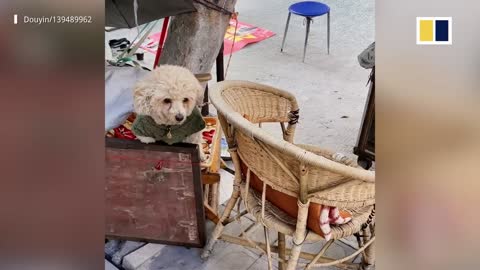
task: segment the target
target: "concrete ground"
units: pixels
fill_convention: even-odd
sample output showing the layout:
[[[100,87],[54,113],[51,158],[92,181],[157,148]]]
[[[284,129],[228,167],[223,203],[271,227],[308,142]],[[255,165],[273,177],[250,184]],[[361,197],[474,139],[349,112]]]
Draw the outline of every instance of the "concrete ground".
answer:
[[[253,270],[268,269],[268,263],[266,255],[257,250],[250,249],[240,246],[220,241],[217,241],[212,254],[209,259],[204,261],[200,257],[201,249],[170,246],[160,244],[142,243],[128,241],[124,243],[112,243],[106,244],[106,254],[112,257],[113,264],[121,265],[123,269],[148,270],[246,270]],[[334,258],[340,258],[353,253],[357,245],[352,237],[341,242],[337,240],[327,251],[325,255]],[[242,217],[240,222],[234,222],[226,226],[224,232],[230,235],[238,236],[244,230],[248,227],[253,224],[253,217],[249,215]],[[312,253],[318,253],[324,241],[312,243],[304,243],[302,251]],[[261,227],[250,234],[250,238],[260,242],[264,242],[264,234]],[[277,245],[277,234],[270,231],[269,236],[272,245]],[[210,234],[214,227],[213,222],[207,222],[207,233]],[[113,270],[111,262],[106,261],[106,270]],[[290,249],[292,245],[291,239],[287,239],[287,245]],[[278,269],[276,260],[273,262],[274,270]],[[354,262],[359,262],[361,258],[357,256]],[[325,269],[337,269],[333,267],[322,268]],[[232,215],[237,214],[234,209]],[[112,248],[116,244],[116,248]]]
[[[357,57],[374,39],[375,5],[373,0],[342,1],[322,0],[331,7],[331,32],[330,55],[326,53],[326,16],[316,18],[311,28],[307,53],[306,62],[302,63],[303,44],[305,36],[305,28],[302,17],[292,16],[284,53],[279,52],[287,15],[288,6],[297,1],[273,0],[238,0],[236,8],[240,21],[271,30],[277,34],[273,37],[259,43],[249,45],[232,56],[227,79],[247,80],[270,85],[289,91],[296,96],[300,107],[300,121],[297,128],[296,142],[321,146],[356,158],[352,153],[358,134],[368,90],[366,86],[369,72],[358,65]],[[239,269],[267,269],[265,256],[241,247],[219,242],[214,251],[214,255],[206,262],[202,262],[199,257],[200,250],[150,244],[128,255],[131,259],[122,259],[127,269]],[[231,193],[232,178],[226,173],[222,173],[221,201],[225,201]],[[334,245],[333,255],[340,256],[351,253],[353,249],[340,241]],[[136,30],[119,30],[108,34],[106,39],[126,37],[132,40]],[[151,67],[154,56],[146,52],[145,66]],[[308,244],[307,249],[318,249],[318,244]],[[239,230],[238,224],[231,230]],[[246,217],[244,223],[252,222]],[[155,29],[162,27],[160,22]],[[260,241],[264,239],[259,232]],[[213,224],[208,224],[210,231]],[[228,60],[226,56],[225,67]]]

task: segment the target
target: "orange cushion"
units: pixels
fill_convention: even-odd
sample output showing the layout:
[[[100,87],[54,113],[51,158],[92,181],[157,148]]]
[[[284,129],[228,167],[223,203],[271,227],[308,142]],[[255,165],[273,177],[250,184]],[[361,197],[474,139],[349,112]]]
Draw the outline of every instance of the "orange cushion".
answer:
[[[298,212],[297,198],[273,189],[267,185],[266,195],[266,199],[274,205],[285,212],[293,218],[297,218]],[[322,205],[317,203],[310,203],[309,208],[307,222],[307,227],[314,232],[324,237],[324,234],[320,227],[320,214],[322,209]],[[254,189],[259,192],[263,192],[263,181],[258,178],[253,172],[251,172],[250,181],[250,187]],[[340,216],[344,218],[352,217],[350,216],[352,215],[348,212],[340,210]],[[247,171],[247,167],[242,161],[241,166],[243,175],[246,175]]]

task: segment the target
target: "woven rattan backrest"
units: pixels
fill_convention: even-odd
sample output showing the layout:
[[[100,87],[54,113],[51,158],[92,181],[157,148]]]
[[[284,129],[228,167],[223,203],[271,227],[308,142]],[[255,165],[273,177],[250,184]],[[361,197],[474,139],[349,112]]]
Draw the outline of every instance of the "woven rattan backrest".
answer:
[[[293,111],[298,111],[298,106],[294,97],[288,93],[282,91],[271,87],[264,87],[260,88],[257,84],[250,84],[246,85],[236,85],[229,88],[222,92],[222,96],[226,102],[236,111],[254,123],[269,122],[290,122],[289,114]]]
[[[342,190],[348,187],[355,186],[356,190],[363,181],[358,181],[354,178],[341,173],[333,172],[323,167],[314,165],[309,162],[304,154],[308,153],[313,154],[301,148],[298,155],[283,150],[281,146],[269,143],[268,141],[257,138],[237,128],[234,134],[237,145],[238,153],[243,163],[262,180],[274,189],[293,196],[298,197],[300,193],[300,181],[302,169],[307,172],[306,178],[308,183],[305,187],[305,194],[312,194],[324,190],[328,190],[341,185]],[[315,152],[318,156],[335,162],[342,163],[342,156],[325,150]],[[347,165],[353,168],[358,167],[347,160]],[[375,186],[365,186],[367,192]]]
[[[293,156],[284,153],[280,153],[276,148],[272,147],[261,140],[253,138],[240,130],[235,130],[235,136],[239,155],[243,163],[263,181],[265,182],[274,189],[296,197],[299,192],[299,174],[300,168],[298,160],[295,160]],[[286,163],[287,160],[291,162]]]
[[[282,135],[284,139],[290,142],[294,141],[295,130],[299,115],[299,111],[297,102],[294,96],[285,91],[268,86],[249,82],[239,81],[229,81],[221,83],[222,87],[222,91],[218,92],[224,102],[228,104],[232,109],[248,120],[253,123],[274,122],[280,123],[282,130]],[[286,122],[288,125],[284,126]]]
[[[243,163],[261,179],[274,189],[298,197],[305,198],[316,192],[331,190],[334,195],[340,188],[345,197],[337,196],[331,197],[325,196],[325,201],[350,200],[347,190],[351,187],[363,188],[365,182],[372,183],[366,187],[366,195],[358,200],[365,200],[370,195],[373,185],[374,175],[370,172],[357,168],[355,164],[349,160],[328,151],[297,146],[287,141],[274,137],[253,123],[255,122],[270,121],[288,121],[288,112],[285,118],[285,112],[291,110],[286,100],[292,101],[288,98],[278,98],[274,89],[270,87],[248,82],[234,81],[220,83],[212,92],[210,96],[221,118],[226,123],[222,124],[231,147],[236,149]],[[282,97],[287,95],[278,90]],[[278,101],[269,101],[270,98]],[[292,103],[296,106],[296,102]]]

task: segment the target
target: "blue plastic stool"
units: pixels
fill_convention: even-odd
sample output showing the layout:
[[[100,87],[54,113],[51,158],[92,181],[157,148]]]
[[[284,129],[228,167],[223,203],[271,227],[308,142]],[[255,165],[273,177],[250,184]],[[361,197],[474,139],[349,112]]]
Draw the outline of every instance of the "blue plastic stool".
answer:
[[[281,50],[283,52],[284,47],[288,29],[290,18],[292,13],[306,18],[307,22],[305,42],[303,56],[303,62],[305,61],[305,57],[308,39],[310,29],[310,25],[314,17],[323,16],[321,15],[327,14],[327,52],[329,55],[330,37],[330,7],[327,5],[319,2],[311,1],[305,1],[292,4],[289,8],[289,13],[287,19]]]

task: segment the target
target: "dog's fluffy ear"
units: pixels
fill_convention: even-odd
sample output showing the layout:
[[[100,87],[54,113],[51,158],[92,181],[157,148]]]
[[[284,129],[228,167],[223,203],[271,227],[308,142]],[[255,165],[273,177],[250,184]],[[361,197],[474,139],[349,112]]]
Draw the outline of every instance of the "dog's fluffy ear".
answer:
[[[135,86],[133,94],[134,104],[134,109],[135,113],[143,115],[151,115],[152,107],[151,103],[153,96],[153,91],[148,85],[148,84],[143,83],[139,83]]]

